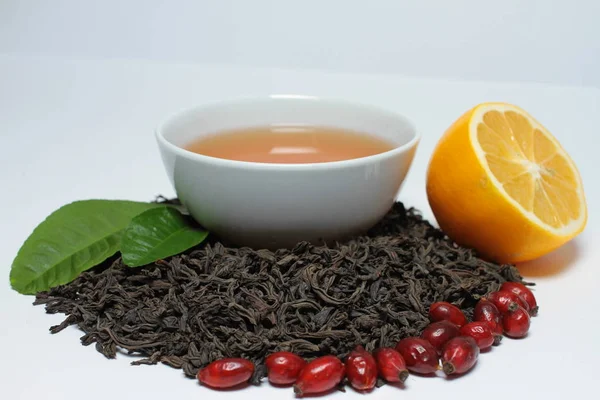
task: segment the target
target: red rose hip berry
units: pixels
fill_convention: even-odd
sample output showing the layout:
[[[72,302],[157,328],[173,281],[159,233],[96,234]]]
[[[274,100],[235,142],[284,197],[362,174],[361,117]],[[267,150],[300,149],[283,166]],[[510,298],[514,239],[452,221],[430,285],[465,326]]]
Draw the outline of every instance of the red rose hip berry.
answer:
[[[230,388],[239,385],[248,381],[254,372],[254,364],[249,360],[241,358],[224,358],[213,362],[204,368],[200,369],[197,375],[198,380],[203,384],[215,388]]]
[[[409,375],[404,358],[403,358],[399,352],[391,348],[380,348],[375,350],[374,355],[380,376],[388,382],[393,383],[393,382],[402,383],[407,379]]]
[[[507,314],[503,316],[503,325],[504,333],[508,336],[514,338],[522,338],[526,336],[529,330],[530,326],[530,317],[528,312],[524,308],[520,307],[514,311]]]
[[[345,365],[345,371],[348,381],[353,388],[360,391],[367,391],[373,389],[375,386],[377,378],[377,365],[374,357],[361,346],[359,344],[348,356]]]
[[[458,326],[451,322],[446,320],[441,320],[443,321],[434,322],[428,325],[423,331],[421,337],[431,343],[438,353],[441,353],[444,344],[451,339],[459,335],[460,329]]]
[[[503,332],[502,315],[496,306],[491,302],[485,299],[480,299],[475,307],[473,317],[474,321],[486,322],[493,332],[495,341],[494,344],[497,345],[501,342]]]
[[[494,304],[503,315],[516,310],[520,306],[529,311],[529,306],[524,299],[512,292],[506,291],[497,291],[489,294],[488,299],[490,301]]]
[[[411,371],[422,374],[429,374],[438,370],[439,366],[439,358],[436,350],[431,343],[424,339],[415,337],[411,337],[400,340],[395,349],[401,354],[401,355],[405,361],[407,368]]]
[[[316,394],[326,392],[336,387],[342,380],[345,374],[345,366],[338,358],[332,355],[328,355],[317,358],[306,364],[299,374],[294,387],[294,391],[296,395],[301,396],[305,394]]]
[[[459,336],[448,341],[444,347],[442,354],[442,369],[446,375],[461,374],[466,372],[472,368],[477,361],[480,351],[474,339],[468,336]]]
[[[532,316],[537,316],[539,308],[537,304],[536,298],[531,290],[521,283],[517,282],[506,282],[502,284],[500,291],[508,291],[514,293],[519,296],[528,304],[529,308],[529,314]]]
[[[461,328],[460,333],[461,336],[467,336],[472,337],[475,341],[480,350],[484,350],[489,348],[495,343],[495,339],[494,334],[489,326],[486,322],[479,321],[475,321],[467,324]]]
[[[437,302],[430,305],[429,314],[431,321],[435,322],[445,320],[449,321],[460,327],[464,325],[468,322],[466,317],[460,309],[454,305],[447,302]]]
[[[280,351],[269,355],[265,360],[265,364],[268,372],[267,375],[269,382],[278,385],[286,385],[293,384],[296,380],[302,368],[306,365],[306,361],[298,355],[290,352]]]

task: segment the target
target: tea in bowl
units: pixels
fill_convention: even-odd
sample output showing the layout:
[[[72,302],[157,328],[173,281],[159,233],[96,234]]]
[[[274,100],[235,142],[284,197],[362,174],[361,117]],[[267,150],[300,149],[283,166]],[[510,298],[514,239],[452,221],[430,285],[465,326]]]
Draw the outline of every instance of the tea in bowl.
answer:
[[[403,116],[374,107],[346,101],[305,96],[268,96],[227,101],[196,107],[173,115],[156,130],[156,137],[166,171],[178,197],[194,219],[215,235],[236,245],[272,249],[292,246],[301,241],[320,243],[341,240],[363,233],[376,224],[392,206],[412,163],[420,139],[412,123]]]

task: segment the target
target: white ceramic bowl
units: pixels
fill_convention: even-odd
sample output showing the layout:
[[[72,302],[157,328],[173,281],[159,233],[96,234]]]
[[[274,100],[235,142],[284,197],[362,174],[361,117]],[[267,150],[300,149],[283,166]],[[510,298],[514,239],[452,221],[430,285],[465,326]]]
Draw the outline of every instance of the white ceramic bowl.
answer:
[[[344,239],[364,232],[377,223],[391,207],[409,170],[420,138],[413,125],[403,116],[373,107],[349,102],[315,97],[287,95],[240,99],[192,108],[172,116],[157,129],[156,136],[166,170],[178,196],[194,218],[211,232],[238,245],[262,248],[290,247],[300,241],[320,242]],[[308,164],[272,164],[234,161],[204,156],[183,149],[192,140],[224,130],[287,123],[338,127],[368,133],[387,140],[396,146],[393,150],[367,157],[344,161]]]

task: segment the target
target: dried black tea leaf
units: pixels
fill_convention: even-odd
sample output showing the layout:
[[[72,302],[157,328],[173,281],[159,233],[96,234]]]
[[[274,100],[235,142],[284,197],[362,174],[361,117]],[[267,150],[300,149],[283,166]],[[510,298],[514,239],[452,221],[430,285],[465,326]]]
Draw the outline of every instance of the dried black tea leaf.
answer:
[[[264,359],[269,353],[281,350],[294,352],[308,359],[330,353],[343,358],[359,343],[370,351],[382,346],[394,346],[403,337],[419,335],[429,322],[427,313],[431,302],[448,301],[460,307],[470,319],[478,298],[496,290],[506,281],[522,281],[517,269],[510,265],[498,265],[481,260],[470,250],[458,246],[414,211],[397,202],[384,219],[365,236],[323,247],[300,242],[294,249],[272,251],[230,247],[214,239],[188,252],[139,268],[127,268],[119,257],[85,272],[73,282],[37,294],[35,304],[45,304],[47,313],[63,313],[68,316],[63,323],[50,329],[53,334],[71,325],[77,325],[85,334],[81,339],[83,345],[95,344],[97,350],[108,358],[115,358],[118,348],[143,357],[132,364],[163,364],[182,369],[186,376],[194,377],[198,369],[217,359],[225,357],[245,357],[255,362],[257,367],[251,382],[257,385],[265,374]]]

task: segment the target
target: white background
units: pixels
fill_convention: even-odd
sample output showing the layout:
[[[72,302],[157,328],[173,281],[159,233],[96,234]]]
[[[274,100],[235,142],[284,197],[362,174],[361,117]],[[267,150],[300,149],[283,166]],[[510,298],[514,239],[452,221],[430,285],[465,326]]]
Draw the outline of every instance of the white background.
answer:
[[[7,283],[10,265],[24,239],[51,211],[73,200],[95,198],[150,200],[157,194],[173,195],[151,132],[164,116],[189,105],[244,95],[290,92],[332,96],[372,103],[405,114],[414,121],[423,137],[400,199],[432,218],[425,195],[425,173],[429,156],[442,133],[463,111],[481,101],[497,100],[515,103],[527,109],[553,133],[578,164],[583,179],[590,213],[587,229],[575,240],[547,257],[518,266],[525,277],[537,283],[536,293],[541,309],[526,340],[504,340],[501,346],[481,356],[473,372],[457,380],[410,378],[406,390],[385,387],[363,398],[351,392],[335,394],[332,398],[470,399],[503,400],[520,397],[530,399],[596,398],[600,323],[598,285],[600,278],[599,218],[600,182],[597,178],[600,113],[598,6],[592,1],[363,1],[252,1],[204,1],[185,7],[169,1],[0,1],[0,216],[0,272],[4,283],[0,284],[0,398],[66,400],[121,398],[165,399],[236,398],[294,399],[291,390],[275,390],[267,384],[240,392],[217,392],[202,388],[167,366],[131,367],[126,355],[110,361],[78,342],[82,333],[74,328],[50,336],[48,327],[63,320],[61,315],[46,315],[41,307],[31,307],[32,298],[12,291]],[[511,83],[506,81],[534,81],[547,83]],[[327,71],[302,71],[299,66]]]
[[[600,85],[600,2],[593,0],[238,0],[100,0],[0,0],[0,52],[48,54],[90,58],[139,58],[177,62],[213,62],[246,65],[320,69],[347,72],[362,72],[490,80],[538,81],[580,85]]]

